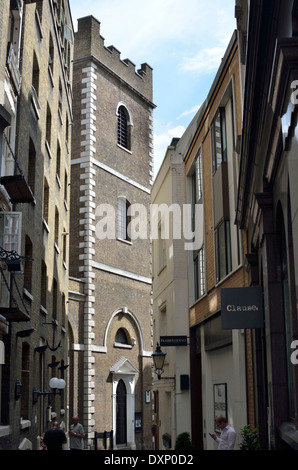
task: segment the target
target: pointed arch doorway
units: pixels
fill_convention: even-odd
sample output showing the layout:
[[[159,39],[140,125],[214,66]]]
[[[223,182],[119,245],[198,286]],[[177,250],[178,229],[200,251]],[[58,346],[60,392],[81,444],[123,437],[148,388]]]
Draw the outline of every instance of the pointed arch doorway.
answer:
[[[113,423],[114,435],[115,449],[125,446],[131,449],[135,449],[135,432],[134,428],[135,400],[135,377],[138,371],[129,360],[123,357],[109,370],[113,375]]]
[[[124,381],[120,379],[117,386],[116,393],[116,445],[122,445],[127,443],[127,400],[126,387]]]

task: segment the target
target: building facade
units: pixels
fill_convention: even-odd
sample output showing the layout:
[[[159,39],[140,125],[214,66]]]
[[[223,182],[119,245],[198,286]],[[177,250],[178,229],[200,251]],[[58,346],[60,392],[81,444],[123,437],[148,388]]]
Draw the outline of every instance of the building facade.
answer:
[[[193,137],[184,152],[186,179],[186,201],[193,206],[194,227],[202,227],[203,235],[197,245],[188,254],[190,345],[192,441],[198,449],[215,449],[217,445],[209,436],[215,429],[214,417],[223,413],[238,431],[247,423],[249,411],[249,404],[252,394],[249,378],[251,366],[249,354],[250,330],[226,329],[222,327],[221,293],[224,288],[247,286],[247,275],[244,265],[244,255],[246,248],[246,240],[244,235],[235,224],[237,190],[239,166],[237,150],[238,136],[241,132],[242,117],[237,36],[234,32],[208,95],[193,121],[196,127]],[[196,214],[194,209],[200,207],[201,211]]]
[[[6,327],[6,334],[2,338],[5,348],[5,360],[2,366],[1,395],[1,421],[0,448],[15,449],[38,449],[40,436],[50,427],[53,419],[58,421],[65,429],[67,424],[67,388],[59,394],[48,384],[51,377],[67,381],[66,373],[68,364],[67,302],[68,294],[68,253],[66,235],[69,231],[69,198],[70,158],[72,110],[71,98],[73,33],[68,1],[47,1],[25,2],[18,0],[0,3],[5,13],[0,17],[3,22],[1,52],[8,48],[8,56],[1,58],[1,71],[5,84],[1,104],[12,117],[1,136],[2,145],[1,162],[1,208],[4,218],[1,246],[8,252],[15,249],[17,256],[11,256],[1,263],[1,318]]]
[[[177,436],[185,432],[191,433],[190,395],[189,334],[188,307],[188,277],[187,266],[188,260],[185,244],[190,242],[185,237],[185,231],[183,225],[183,210],[185,202],[185,167],[181,152],[185,147],[184,138],[188,139],[189,131],[180,139],[174,139],[168,148],[163,162],[154,182],[151,199],[152,203],[152,242],[153,264],[153,307],[154,347],[158,343],[166,356],[164,370],[160,379],[154,374],[153,388],[154,404],[154,441],[156,450],[174,449]],[[171,342],[175,342],[180,336],[184,336],[182,345],[166,346]],[[178,227],[178,234],[173,233]]]
[[[87,446],[92,446],[95,433],[112,430],[115,448],[147,449],[152,447],[151,389],[152,315],[151,308],[152,292],[149,227],[148,221],[152,178],[153,135],[152,68],[144,63],[138,71],[129,59],[121,60],[120,53],[114,46],[106,47],[100,32],[100,23],[91,16],[78,20],[78,30],[75,37],[74,76],[74,115],[72,159],[70,260],[71,264],[70,318],[72,339],[72,375],[74,395],[73,410],[78,413],[87,433]],[[138,229],[135,223],[139,216],[141,220]]]
[[[243,122],[242,132],[239,189],[237,201],[237,225],[247,233],[247,254],[250,285],[261,286],[264,306],[264,328],[253,332],[254,380],[256,411],[256,424],[259,428],[262,447],[272,449],[297,449],[297,388],[298,380],[297,357],[297,272],[298,267],[297,246],[297,171],[298,167],[297,152],[297,62],[298,54],[297,29],[298,7],[297,1],[254,1],[250,2],[237,0],[236,8],[239,48],[242,52],[240,66],[242,78]]]

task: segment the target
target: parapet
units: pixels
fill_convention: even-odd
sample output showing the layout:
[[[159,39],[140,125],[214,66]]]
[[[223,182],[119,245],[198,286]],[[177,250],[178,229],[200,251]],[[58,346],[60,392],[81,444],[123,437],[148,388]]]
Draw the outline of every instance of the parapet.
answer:
[[[106,47],[104,43],[104,39],[100,33],[100,27],[101,23],[91,15],[78,19],[78,30],[75,34],[74,62],[91,57],[109,71],[118,76],[131,87],[135,89],[151,102],[153,93],[152,74],[153,68],[144,62],[138,70],[134,63],[129,59],[121,60],[121,52],[113,45]]]

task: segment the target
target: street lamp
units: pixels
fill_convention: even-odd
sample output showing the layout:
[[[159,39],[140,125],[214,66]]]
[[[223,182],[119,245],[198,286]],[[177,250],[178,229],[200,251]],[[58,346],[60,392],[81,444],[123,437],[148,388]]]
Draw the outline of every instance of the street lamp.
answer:
[[[160,346],[158,342],[154,353],[152,355],[153,360],[155,369],[155,373],[156,373],[159,380],[161,379],[161,375],[164,371],[163,367],[164,365],[166,355],[167,354],[162,352]]]
[[[55,377],[54,377],[50,379],[49,384],[52,389],[54,389],[54,394],[58,394],[57,393],[61,394],[63,389],[66,387],[66,383],[64,379],[59,379]],[[58,393],[57,391],[58,389]]]
[[[33,403],[37,402],[40,395],[54,395],[60,394],[61,396],[62,390],[66,387],[66,383],[64,379],[59,379],[55,377],[54,377],[50,379],[49,384],[49,385],[52,390],[53,391],[42,391],[44,392],[38,391],[35,387],[33,390]]]

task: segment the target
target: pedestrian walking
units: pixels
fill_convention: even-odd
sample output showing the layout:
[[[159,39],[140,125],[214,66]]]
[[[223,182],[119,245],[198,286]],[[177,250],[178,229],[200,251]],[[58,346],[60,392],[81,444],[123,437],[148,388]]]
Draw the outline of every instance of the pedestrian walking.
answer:
[[[69,433],[70,439],[70,450],[82,450],[83,448],[83,440],[85,436],[85,432],[83,426],[79,423],[79,419],[77,415],[72,418],[72,424],[71,424]]]
[[[67,439],[65,434],[63,430],[61,429],[60,428],[58,422],[54,422],[51,429],[47,430],[43,438],[43,444],[41,445],[46,445],[46,449],[49,450],[63,450],[62,445],[67,443]]]
[[[236,434],[237,436],[235,429],[229,424],[227,419],[223,416],[219,416],[215,418],[215,422],[220,429],[223,431],[221,431],[221,435],[222,436],[218,437],[214,434],[208,434],[219,444],[218,446],[218,450],[234,450],[235,443],[236,439]]]

